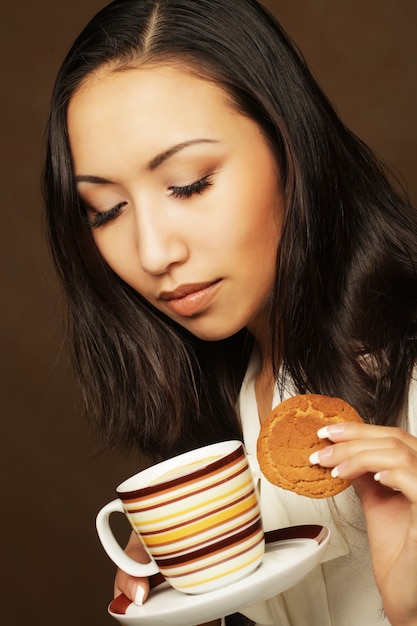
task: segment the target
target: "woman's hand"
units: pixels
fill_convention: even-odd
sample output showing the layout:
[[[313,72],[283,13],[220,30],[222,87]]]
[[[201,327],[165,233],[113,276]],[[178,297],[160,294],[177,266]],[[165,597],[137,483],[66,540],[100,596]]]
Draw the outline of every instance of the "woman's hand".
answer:
[[[146,578],[141,578],[133,577],[118,569],[115,579],[114,586],[114,598],[122,593],[137,605],[142,606],[146,599],[149,593],[149,580]],[[149,562],[149,557],[146,552],[136,533],[132,531],[127,545],[125,551],[131,558],[139,562],[145,563]],[[222,620],[215,620],[201,626],[220,626]]]
[[[141,606],[147,598],[149,591],[149,582],[147,578],[139,578],[133,577],[118,569],[115,579],[114,588],[114,598],[122,593],[137,605]],[[125,551],[131,558],[139,562],[144,563],[149,562],[149,557],[146,552],[136,533],[132,531],[127,545]]]
[[[329,425],[319,432],[319,436],[329,439],[335,444],[320,451],[311,461],[333,469],[332,475],[352,479],[364,510],[372,558],[375,579],[381,595],[385,612],[393,626],[417,626],[417,438],[398,428],[349,423]]]

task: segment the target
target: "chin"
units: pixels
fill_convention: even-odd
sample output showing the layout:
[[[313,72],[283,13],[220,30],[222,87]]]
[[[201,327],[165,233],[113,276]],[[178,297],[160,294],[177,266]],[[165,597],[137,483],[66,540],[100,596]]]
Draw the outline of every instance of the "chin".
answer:
[[[232,327],[222,328],[221,329],[220,325],[210,324],[210,326],[206,325],[199,326],[192,324],[184,325],[182,326],[188,330],[188,331],[199,339],[209,342],[220,341],[229,338],[241,330],[244,326],[237,325]]]

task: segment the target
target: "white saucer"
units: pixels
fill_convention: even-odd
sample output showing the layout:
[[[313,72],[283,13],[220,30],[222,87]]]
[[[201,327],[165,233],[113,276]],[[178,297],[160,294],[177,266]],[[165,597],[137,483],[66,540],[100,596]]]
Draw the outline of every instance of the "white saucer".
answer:
[[[291,527],[266,533],[266,550],[262,563],[254,572],[245,578],[216,591],[198,595],[187,595],[177,591],[164,582],[152,589],[145,604],[141,607],[135,605],[122,595],[115,599],[109,606],[109,613],[123,625],[142,626],[165,626],[169,625],[192,626],[216,619],[220,617],[234,613],[260,601],[268,599],[298,583],[320,562],[330,540],[330,531],[325,527],[317,525]]]

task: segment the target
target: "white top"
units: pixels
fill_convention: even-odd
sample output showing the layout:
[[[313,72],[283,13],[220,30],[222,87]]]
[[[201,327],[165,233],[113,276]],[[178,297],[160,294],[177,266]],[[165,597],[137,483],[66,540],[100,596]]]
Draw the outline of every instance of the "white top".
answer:
[[[387,626],[390,622],[383,616],[382,602],[373,577],[365,524],[362,509],[352,486],[331,499],[311,499],[282,489],[273,485],[260,473],[256,458],[256,446],[260,428],[255,392],[255,379],[259,369],[259,358],[254,354],[249,364],[239,397],[238,406],[240,413],[246,450],[255,469],[255,478],[258,482],[264,527],[266,531],[288,526],[303,524],[317,524],[328,526],[332,531],[330,545],[324,556],[324,562],[318,566],[301,582],[287,591],[267,601],[259,603],[240,611],[259,625],[290,626]],[[417,436],[417,383],[414,379],[410,384],[408,417],[403,425]],[[282,398],[276,388],[271,409],[283,400],[294,395],[294,390],[286,389]]]

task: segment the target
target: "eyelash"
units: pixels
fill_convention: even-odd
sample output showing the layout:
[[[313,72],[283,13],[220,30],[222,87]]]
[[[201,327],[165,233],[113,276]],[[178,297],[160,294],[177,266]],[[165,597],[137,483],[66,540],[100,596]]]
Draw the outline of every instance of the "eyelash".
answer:
[[[173,186],[169,187],[170,195],[175,198],[182,199],[186,199],[196,194],[198,195],[202,194],[205,190],[213,184],[213,181],[211,180],[212,174],[208,174],[202,178],[188,185],[182,186]]]
[[[94,217],[87,217],[86,221],[88,226],[92,228],[98,228],[104,225],[118,217],[127,203],[123,202],[118,204],[109,210],[104,212],[95,211]]]
[[[210,174],[188,185],[180,186],[169,186],[170,196],[179,199],[187,199],[195,195],[200,195],[209,187],[213,184],[211,178],[212,174]],[[87,225],[91,228],[98,228],[104,225],[118,217],[127,203],[123,201],[107,211],[103,212],[96,211],[93,217],[86,217]]]

